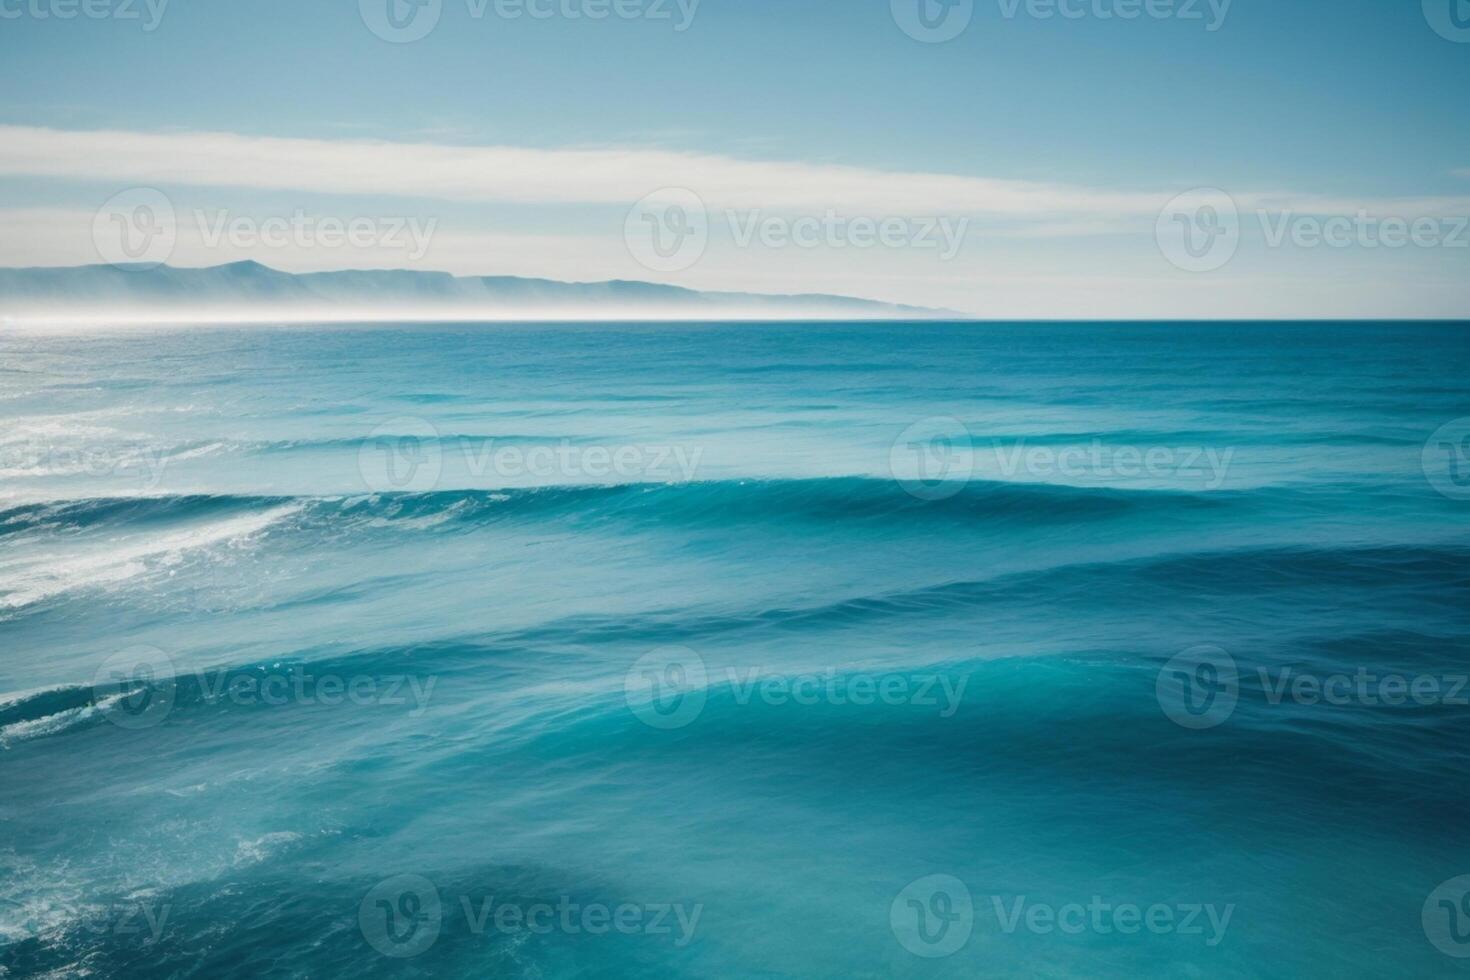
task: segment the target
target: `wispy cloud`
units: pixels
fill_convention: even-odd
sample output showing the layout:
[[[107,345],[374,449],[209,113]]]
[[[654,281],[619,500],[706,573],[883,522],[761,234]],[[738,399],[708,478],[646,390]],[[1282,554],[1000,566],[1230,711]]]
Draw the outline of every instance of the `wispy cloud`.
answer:
[[[249,257],[289,270],[420,267],[469,274],[513,274],[561,279],[653,278],[698,288],[761,292],[830,292],[1000,316],[1153,316],[1194,309],[1201,295],[1212,295],[1210,315],[1447,315],[1460,310],[1464,288],[1447,263],[1456,255],[1442,250],[1358,250],[1338,262],[1352,271],[1334,277],[1324,306],[1321,272],[1310,266],[1310,250],[1264,248],[1259,211],[1307,216],[1450,217],[1470,214],[1470,195],[1333,196],[1222,185],[1240,209],[1243,245],[1235,264],[1212,277],[1183,277],[1159,254],[1154,228],[1166,205],[1188,187],[1167,185],[1123,191],[1075,184],[767,160],[639,146],[553,149],[360,139],[290,139],[204,132],[82,131],[0,125],[0,178],[47,177],[88,185],[86,197],[55,195],[47,206],[0,209],[0,265],[68,265],[101,262],[96,235],[98,189],[152,186],[167,191],[178,209],[178,234],[169,262],[200,266]],[[238,245],[201,236],[199,214],[263,221],[290,214],[260,200],[262,190],[338,199],[312,202],[313,218],[411,215],[440,222],[427,250],[415,258],[386,247]],[[831,209],[849,217],[965,218],[969,233],[952,265],[939,262],[933,249],[765,247],[758,235],[742,246],[728,214],[748,209],[805,216]],[[693,189],[711,210],[708,248],[701,259],[677,275],[652,274],[625,242],[623,212],[652,192],[676,187]],[[1409,267],[1420,271],[1409,292],[1391,288]],[[1249,279],[1264,269],[1287,278],[1260,286]],[[487,214],[479,205],[525,205]],[[1077,282],[1078,268],[1094,278]]]
[[[921,214],[967,213],[1046,217],[1148,214],[1159,209],[1162,192],[1117,192],[1070,185],[931,173],[883,171],[846,166],[743,160],[726,156],[642,148],[540,149],[500,146],[480,147],[359,140],[288,139],[221,133],[80,132],[0,125],[0,175],[55,177],[126,182],[288,190],[307,192],[531,204],[629,204],[666,186],[694,189],[710,206],[779,209],[835,208],[864,213]]]
[[[331,140],[264,137],[212,132],[152,133],[121,131],[74,131],[0,125],[0,176],[41,176],[127,183],[281,190],[316,193],[485,203],[627,205],[663,188],[693,189],[709,206],[809,212],[829,208],[866,215],[975,214],[1037,221],[1074,235],[1081,224],[1096,229],[1102,220],[1151,217],[1183,187],[1120,191],[1069,184],[920,172],[887,171],[840,165],[748,160],[722,155],[640,147],[551,149],[346,139]],[[1225,187],[1243,210],[1269,209],[1319,214],[1351,214],[1363,209],[1376,214],[1444,215],[1470,213],[1470,197],[1415,196],[1356,199]]]
[[[25,127],[0,127],[0,174],[306,191],[310,192],[534,204],[629,204],[656,190],[674,186],[692,188],[711,206],[786,208],[833,207],[897,213],[951,213],[957,211],[1006,214],[1135,213],[1158,208],[1158,195],[1107,193],[1078,187],[934,174],[886,172],[847,167],[741,160],[723,156],[631,148],[554,150],[349,140],[286,139],[219,133],[157,134],[116,131],[75,132]]]

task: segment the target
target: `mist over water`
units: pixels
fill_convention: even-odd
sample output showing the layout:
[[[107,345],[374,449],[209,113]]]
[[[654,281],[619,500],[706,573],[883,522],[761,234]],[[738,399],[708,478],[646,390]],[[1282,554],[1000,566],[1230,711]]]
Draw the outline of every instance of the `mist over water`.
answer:
[[[824,324],[283,327],[5,334],[0,350],[0,976],[408,976],[1455,976],[1470,951],[1470,912],[1453,880],[1470,872],[1461,826],[1470,790],[1470,483],[1466,329],[1452,324]]]

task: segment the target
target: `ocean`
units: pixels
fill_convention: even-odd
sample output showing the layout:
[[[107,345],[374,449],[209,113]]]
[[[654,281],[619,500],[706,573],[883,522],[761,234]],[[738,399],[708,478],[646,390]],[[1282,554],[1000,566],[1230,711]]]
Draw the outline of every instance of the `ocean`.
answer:
[[[1455,977],[1470,966],[1470,845],[1470,337],[1462,323],[617,324],[241,326],[3,333],[0,346],[0,973],[7,977]]]

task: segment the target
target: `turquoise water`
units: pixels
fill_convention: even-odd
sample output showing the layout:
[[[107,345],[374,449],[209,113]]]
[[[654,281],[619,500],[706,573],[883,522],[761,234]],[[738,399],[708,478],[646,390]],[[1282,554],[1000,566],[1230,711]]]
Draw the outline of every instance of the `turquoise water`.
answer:
[[[804,325],[230,328],[0,336],[0,859],[0,967],[14,977],[491,977],[1452,976],[1470,969],[1470,853],[1463,830],[1470,774],[1470,482],[1466,328],[1457,325]]]

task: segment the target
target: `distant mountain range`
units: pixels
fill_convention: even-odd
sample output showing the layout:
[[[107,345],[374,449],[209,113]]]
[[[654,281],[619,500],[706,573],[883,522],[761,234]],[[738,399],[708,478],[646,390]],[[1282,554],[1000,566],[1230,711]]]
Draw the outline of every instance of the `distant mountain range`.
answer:
[[[403,270],[343,271],[292,274],[249,261],[206,268],[102,265],[59,268],[0,268],[0,319],[83,318],[241,320],[345,320],[558,318],[661,319],[694,318],[750,319],[929,318],[954,315],[946,311],[887,304],[848,297],[810,294],[788,296],[700,291],[638,281],[579,283],[515,277],[458,277],[447,273]]]

